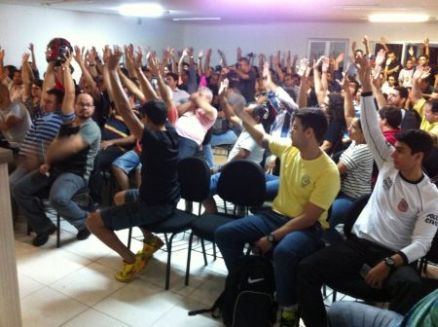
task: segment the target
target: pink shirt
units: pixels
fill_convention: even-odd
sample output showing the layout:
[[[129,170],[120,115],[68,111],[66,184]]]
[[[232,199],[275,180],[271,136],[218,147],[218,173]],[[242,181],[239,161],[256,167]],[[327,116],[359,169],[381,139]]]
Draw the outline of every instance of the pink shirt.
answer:
[[[217,115],[217,111],[214,111],[213,119],[206,115],[203,109],[197,109],[193,111],[188,111],[178,118],[175,124],[176,132],[181,136],[192,140],[199,145],[201,145],[207,132],[213,125],[216,119]]]

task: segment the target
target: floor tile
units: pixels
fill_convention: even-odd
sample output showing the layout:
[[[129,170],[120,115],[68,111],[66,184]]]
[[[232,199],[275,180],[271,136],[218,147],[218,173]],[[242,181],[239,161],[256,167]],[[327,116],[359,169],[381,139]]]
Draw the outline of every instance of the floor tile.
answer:
[[[113,276],[115,271],[98,263],[91,263],[91,264],[68,275],[51,285],[51,287],[69,296],[86,305],[92,306],[120,288],[126,285],[115,280]]]
[[[49,287],[46,287],[29,295],[21,301],[23,324],[24,327],[55,327],[61,325],[80,313],[86,310],[88,307],[80,303]]]
[[[64,327],[86,327],[90,326],[95,327],[128,327],[130,326],[118,320],[108,316],[104,314],[93,309],[89,309],[74,318],[61,326]]]
[[[91,262],[90,260],[72,253],[65,251],[61,249],[55,249],[33,252],[29,255],[21,256],[17,263],[18,272],[28,276],[39,282],[47,285],[53,283],[69,274],[82,268]]]
[[[165,291],[158,287],[141,279],[137,279],[114,293],[93,307],[97,310],[132,326],[145,327],[150,326],[154,323],[165,313],[177,304],[182,298],[174,293]]]
[[[19,273],[18,275],[18,279],[20,298],[22,299],[31,294],[45,287],[47,285],[42,284],[27,276]]]

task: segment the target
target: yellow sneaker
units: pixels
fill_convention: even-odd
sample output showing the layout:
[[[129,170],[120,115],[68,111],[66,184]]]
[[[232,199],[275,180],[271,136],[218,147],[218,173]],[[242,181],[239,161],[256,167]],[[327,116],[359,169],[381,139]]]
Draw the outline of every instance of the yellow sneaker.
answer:
[[[147,258],[146,258],[142,255],[137,254],[136,259],[134,263],[130,264],[124,262],[122,268],[123,269],[115,274],[115,279],[121,282],[129,282],[133,280],[144,268],[148,260]]]
[[[152,234],[151,235],[148,239],[144,241],[143,248],[143,249],[138,252],[137,255],[143,255],[146,260],[153,256],[154,253],[164,245],[164,242],[158,237]]]

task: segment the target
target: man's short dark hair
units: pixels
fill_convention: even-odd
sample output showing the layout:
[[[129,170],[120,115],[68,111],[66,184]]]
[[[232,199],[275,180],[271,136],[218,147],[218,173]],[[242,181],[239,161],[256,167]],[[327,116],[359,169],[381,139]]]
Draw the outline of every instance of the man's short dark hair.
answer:
[[[432,99],[428,101],[428,103],[431,107],[431,111],[434,113],[438,113],[438,99]]]
[[[164,102],[156,100],[152,100],[147,102],[140,107],[140,112],[145,115],[147,116],[147,118],[157,125],[161,125],[165,123],[167,118],[168,111],[167,107]]]
[[[407,88],[405,87],[400,86],[396,86],[395,85],[394,90],[398,91],[401,98],[407,99],[409,95],[409,92]]]
[[[248,58],[244,57],[240,57],[238,61],[239,63],[243,61],[244,62],[249,65],[250,64],[250,60],[249,62]]]
[[[407,145],[411,149],[411,153],[413,154],[421,152],[424,153],[423,160],[428,156],[431,151],[433,147],[433,140],[431,136],[426,132],[422,130],[416,129],[410,129],[395,135],[396,140]]]
[[[35,79],[33,82],[33,84],[39,87],[40,88],[42,88],[43,84],[43,80],[39,79]]]
[[[47,91],[48,96],[49,95],[54,95],[58,104],[61,105],[63,101],[64,97],[64,91],[58,88],[53,88]]]
[[[178,75],[176,73],[170,72],[166,74],[166,77],[171,77],[174,81],[178,81]]]
[[[294,118],[299,118],[303,129],[312,128],[314,133],[315,137],[319,143],[322,143],[328,124],[327,117],[321,110],[312,108],[307,108],[305,109],[301,109],[296,112]]]
[[[385,107],[379,110],[379,115],[382,120],[386,118],[388,125],[395,129],[399,129],[402,119],[402,114],[401,109],[393,107]]]

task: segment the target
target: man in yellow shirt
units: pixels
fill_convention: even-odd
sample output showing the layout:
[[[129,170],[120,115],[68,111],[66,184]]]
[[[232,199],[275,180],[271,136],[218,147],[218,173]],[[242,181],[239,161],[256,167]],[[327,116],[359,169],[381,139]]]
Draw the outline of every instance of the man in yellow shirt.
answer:
[[[426,131],[432,136],[435,146],[438,146],[438,98],[433,98],[428,101],[421,99],[415,104],[414,109],[418,112],[422,119],[420,129]]]
[[[297,323],[296,270],[299,261],[322,247],[321,235],[322,229],[328,227],[326,219],[328,210],[340,189],[340,179],[338,170],[335,164],[327,154],[319,148],[327,127],[327,119],[322,111],[315,109],[302,109],[296,113],[291,124],[292,145],[284,145],[273,140],[270,135],[254,127],[256,123],[242,108],[234,108],[235,112],[242,120],[245,128],[256,141],[281,159],[279,192],[274,201],[272,210],[258,214],[245,217],[222,226],[216,231],[215,238],[229,271],[233,268],[243,253],[244,244],[253,243],[263,254],[272,251],[277,292],[277,300],[283,310],[281,326],[293,326]]]

